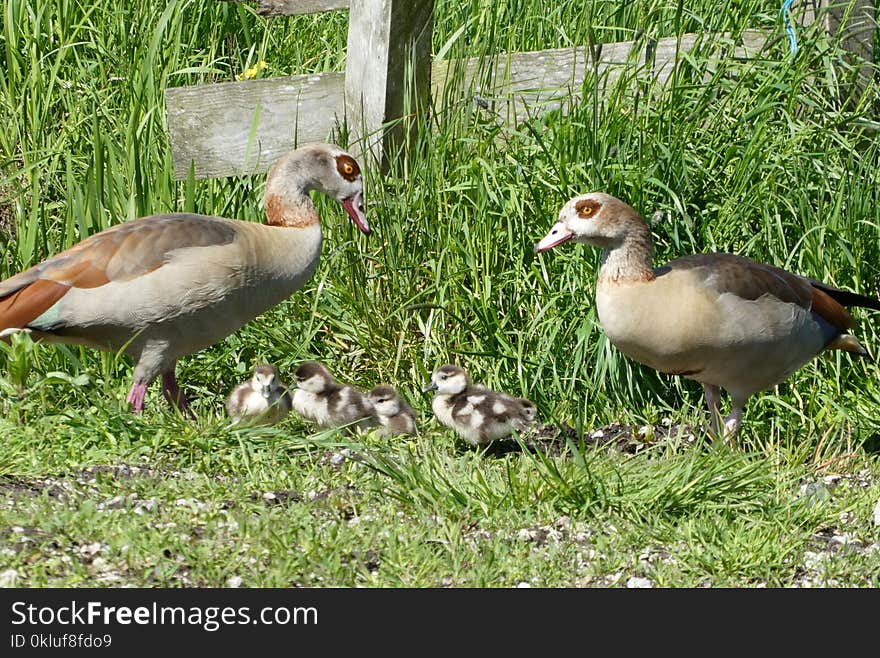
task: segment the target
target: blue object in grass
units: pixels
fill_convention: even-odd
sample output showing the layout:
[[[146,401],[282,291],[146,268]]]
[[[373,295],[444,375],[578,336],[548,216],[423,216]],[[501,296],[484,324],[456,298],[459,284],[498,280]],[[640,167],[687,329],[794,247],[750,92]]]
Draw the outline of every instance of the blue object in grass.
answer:
[[[780,14],[782,15],[790,45],[790,51],[792,55],[796,54],[798,47],[794,26],[791,19],[791,7],[793,3],[793,0],[784,0],[781,7]]]

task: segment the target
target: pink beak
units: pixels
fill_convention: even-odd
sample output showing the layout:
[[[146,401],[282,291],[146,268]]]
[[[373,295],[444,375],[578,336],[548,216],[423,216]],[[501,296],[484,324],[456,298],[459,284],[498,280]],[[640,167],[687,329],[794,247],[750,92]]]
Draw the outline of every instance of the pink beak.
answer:
[[[535,247],[535,252],[544,252],[572,239],[575,235],[566,228],[563,222],[556,222],[548,233]]]
[[[341,200],[342,206],[357,226],[364,234],[369,235],[371,230],[365,214],[363,198],[362,192],[359,192],[351,197]]]

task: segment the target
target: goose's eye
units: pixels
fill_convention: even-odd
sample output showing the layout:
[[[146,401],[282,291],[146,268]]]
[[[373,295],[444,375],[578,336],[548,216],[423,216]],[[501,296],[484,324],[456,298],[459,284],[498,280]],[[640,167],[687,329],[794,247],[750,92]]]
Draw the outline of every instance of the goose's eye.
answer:
[[[341,155],[336,158],[337,170],[341,176],[348,181],[353,182],[360,174],[359,166],[355,160],[349,156],[345,155]]]
[[[580,218],[585,219],[589,218],[597,210],[601,207],[600,203],[592,199],[582,199],[575,206],[575,210]]]

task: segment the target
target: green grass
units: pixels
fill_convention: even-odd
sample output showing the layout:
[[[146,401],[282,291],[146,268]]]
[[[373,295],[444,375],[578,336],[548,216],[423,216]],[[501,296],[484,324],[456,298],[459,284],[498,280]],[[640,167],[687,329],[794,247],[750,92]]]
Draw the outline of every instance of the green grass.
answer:
[[[532,252],[566,199],[579,192],[606,189],[655,220],[656,262],[703,249],[736,252],[870,295],[880,290],[880,143],[876,131],[877,90],[872,82],[858,100],[846,101],[855,73],[834,42],[812,30],[799,30],[799,56],[790,58],[776,2],[570,2],[437,0],[433,52],[456,58],[624,40],[648,41],[687,32],[741,34],[746,29],[765,28],[780,37],[754,59],[712,58],[712,38],[691,53],[664,90],[632,66],[601,96],[590,76],[564,111],[550,111],[514,125],[503,124],[457,81],[433,102],[430,126],[415,136],[417,157],[367,176],[371,238],[360,237],[333,202],[318,198],[327,238],[317,274],[301,291],[228,339],[179,363],[178,374],[197,412],[193,422],[168,412],[154,384],[144,417],[132,417],[124,404],[132,364],[116,355],[16,341],[3,350],[0,389],[0,568],[23,586],[222,586],[238,576],[244,585],[495,586],[622,586],[635,575],[661,586],[878,586],[880,533],[871,513],[879,497],[880,388],[876,364],[837,353],[820,357],[775,390],[753,397],[736,446],[677,440],[650,442],[634,455],[574,444],[560,455],[487,455],[464,448],[430,419],[429,399],[418,392],[431,369],[446,361],[458,361],[483,383],[533,398],[543,420],[568,423],[586,432],[614,423],[661,428],[663,423],[699,427],[705,420],[700,386],[659,375],[626,359],[605,340],[592,305],[598,253],[580,245],[537,256]],[[0,273],[4,278],[113,223],[155,212],[185,210],[260,220],[262,177],[182,182],[173,179],[162,92],[168,86],[227,81],[264,59],[263,77],[343,69],[346,38],[345,13],[265,20],[245,4],[213,1],[111,4],[64,0],[3,0],[0,16]],[[421,414],[422,437],[391,442],[369,435],[356,442],[315,430],[292,416],[273,428],[233,430],[222,415],[225,395],[260,359],[274,362],[284,376],[306,357],[322,359],[342,379],[368,387],[383,380],[398,385]],[[877,315],[858,311],[856,334],[872,353],[880,352]]]

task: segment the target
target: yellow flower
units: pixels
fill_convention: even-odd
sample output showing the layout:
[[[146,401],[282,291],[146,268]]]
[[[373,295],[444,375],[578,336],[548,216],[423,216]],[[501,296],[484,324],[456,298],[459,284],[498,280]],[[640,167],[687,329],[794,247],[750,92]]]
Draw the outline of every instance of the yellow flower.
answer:
[[[263,60],[254,65],[250,67],[242,73],[236,76],[236,80],[244,80],[256,78],[258,76],[259,72],[267,68],[268,64]]]

